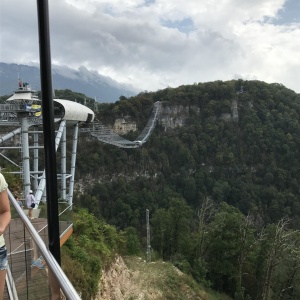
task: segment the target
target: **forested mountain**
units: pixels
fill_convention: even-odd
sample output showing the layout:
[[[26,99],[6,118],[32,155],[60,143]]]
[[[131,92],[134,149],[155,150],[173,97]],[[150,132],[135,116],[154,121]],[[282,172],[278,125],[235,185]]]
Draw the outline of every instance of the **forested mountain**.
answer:
[[[125,185],[127,189],[139,191],[138,186],[155,188],[164,193],[176,193],[184,198],[191,207],[198,208],[200,199],[208,197],[219,204],[223,201],[238,208],[242,213],[255,212],[258,221],[263,224],[276,222],[285,216],[291,218],[294,229],[300,227],[299,187],[300,177],[299,166],[300,127],[299,123],[300,105],[300,96],[278,84],[270,84],[254,81],[241,82],[237,81],[221,82],[208,83],[163,90],[155,93],[143,93],[128,99],[124,98],[114,104],[100,106],[97,118],[107,124],[112,126],[116,119],[129,115],[137,124],[140,129],[145,125],[154,101],[163,101],[163,111],[153,135],[145,146],[137,150],[124,150],[102,144],[81,134],[78,155],[78,176],[92,175],[101,184],[105,177],[116,177],[117,186],[109,194],[110,202],[114,194]],[[175,127],[169,124],[168,120],[181,119],[181,126]],[[115,219],[117,214],[112,210],[112,216],[104,215]],[[129,138],[136,137],[139,133],[130,133]],[[154,193],[160,200],[163,194]],[[86,147],[86,142],[90,143],[90,147]],[[100,203],[104,203],[103,195]],[[107,190],[108,185],[104,182]],[[99,212],[102,216],[104,211]],[[130,182],[125,182],[130,178]]]
[[[132,253],[146,248],[146,209],[150,210],[151,246],[156,256],[171,261],[181,269],[191,274],[199,281],[211,286],[218,291],[224,291],[237,299],[299,299],[300,261],[299,251],[300,205],[299,187],[300,181],[300,126],[299,122],[300,108],[300,95],[279,84],[267,84],[263,82],[238,80],[225,82],[219,81],[165,89],[152,93],[142,93],[135,97],[128,98],[122,97],[117,103],[100,106],[97,118],[108,126],[112,126],[116,119],[127,117],[141,129],[146,123],[154,101],[162,101],[163,108],[156,128],[148,142],[139,149],[120,149],[113,146],[104,145],[88,136],[81,134],[78,148],[77,179],[80,183],[80,190],[76,197],[76,205],[87,209],[97,217],[139,238],[141,247],[136,245],[131,249]],[[134,139],[139,132],[129,132],[126,137]]]

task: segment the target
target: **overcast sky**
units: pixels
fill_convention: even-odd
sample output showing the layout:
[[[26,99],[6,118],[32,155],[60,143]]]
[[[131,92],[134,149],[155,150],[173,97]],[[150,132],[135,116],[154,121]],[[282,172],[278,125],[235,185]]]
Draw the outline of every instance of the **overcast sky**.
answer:
[[[75,69],[82,66],[123,83],[127,83],[141,90],[154,91],[168,87],[218,80],[227,80],[241,78],[281,83],[300,94],[300,0],[125,0],[49,0],[52,64],[65,65]],[[0,61],[8,63],[30,64],[39,62],[36,0],[0,0]]]

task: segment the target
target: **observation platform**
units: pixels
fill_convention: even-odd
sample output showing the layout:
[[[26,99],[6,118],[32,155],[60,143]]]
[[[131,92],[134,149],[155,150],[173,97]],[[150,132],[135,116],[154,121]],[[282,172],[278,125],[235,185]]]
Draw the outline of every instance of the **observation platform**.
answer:
[[[43,259],[36,244],[34,242],[29,232],[24,225],[22,219],[17,217],[12,219],[5,233],[5,238],[8,256],[9,270],[14,280],[13,284],[18,296],[18,299],[39,299],[43,300],[49,299],[50,295],[48,267],[46,263]],[[30,220],[30,221],[34,228],[39,234],[46,246],[48,242],[48,222],[46,218],[35,218]],[[72,233],[73,228],[71,222],[64,221],[60,221],[61,247],[63,244]],[[9,295],[7,287],[4,293],[4,299],[12,299]],[[39,262],[37,264],[33,264],[34,260]]]

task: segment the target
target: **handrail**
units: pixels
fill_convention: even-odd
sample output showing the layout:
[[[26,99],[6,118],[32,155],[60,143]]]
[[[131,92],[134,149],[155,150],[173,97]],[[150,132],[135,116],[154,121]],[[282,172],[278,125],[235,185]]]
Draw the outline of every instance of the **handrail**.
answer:
[[[6,281],[7,283],[8,293],[12,298],[14,300],[18,300],[18,296],[14,282],[11,280]],[[7,277],[11,279],[12,277],[12,275],[9,265],[7,267]]]
[[[81,299],[77,292],[55,259],[37,232],[34,227],[25,214],[15,199],[12,193],[8,189],[8,195],[10,200],[30,234],[32,238],[38,247],[48,267],[57,281],[64,294],[68,300],[79,300]]]
[[[17,248],[12,251],[11,250],[11,254],[13,254],[17,253],[16,251],[21,247],[23,246],[24,242],[20,244]],[[60,213],[59,212],[59,216],[60,216],[71,207],[72,207],[72,204],[68,206]],[[38,230],[37,233],[39,233],[46,229],[48,226],[48,224],[45,225]],[[62,237],[65,232],[71,227],[69,226],[65,231],[60,234],[60,237]]]
[[[73,204],[69,205],[63,210],[63,211],[59,213],[59,217],[60,216],[66,211],[70,209],[71,206],[72,208]],[[66,203],[65,201],[64,203]]]

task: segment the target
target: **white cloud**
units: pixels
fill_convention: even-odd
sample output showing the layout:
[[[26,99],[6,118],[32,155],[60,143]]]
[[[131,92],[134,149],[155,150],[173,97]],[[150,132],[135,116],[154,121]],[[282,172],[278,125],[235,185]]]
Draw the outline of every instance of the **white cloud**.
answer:
[[[96,70],[101,74],[121,82],[128,83],[142,90],[154,90],[166,87],[205,81],[233,79],[238,74],[245,77],[250,77],[269,82],[279,82],[300,93],[298,82],[300,72],[300,54],[296,44],[300,39],[300,24],[280,25],[271,24],[270,20],[274,20],[285,4],[285,0],[213,0],[209,1],[189,0],[126,1],[122,0],[103,1],[99,0],[51,0],[50,6],[51,44],[52,59],[54,63],[76,68],[83,66],[91,70]],[[36,1],[1,0],[0,18],[1,26],[1,44],[0,61],[21,63],[38,62],[38,49],[36,7]],[[194,26],[187,29],[180,28],[187,21]],[[165,24],[171,24],[173,28],[168,28]]]

